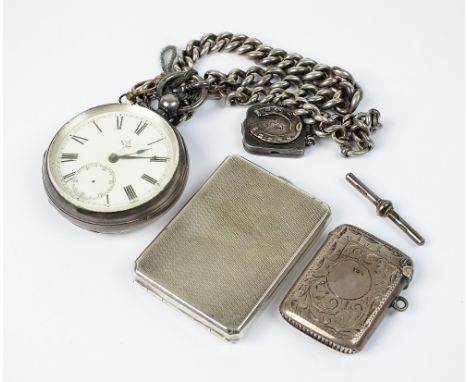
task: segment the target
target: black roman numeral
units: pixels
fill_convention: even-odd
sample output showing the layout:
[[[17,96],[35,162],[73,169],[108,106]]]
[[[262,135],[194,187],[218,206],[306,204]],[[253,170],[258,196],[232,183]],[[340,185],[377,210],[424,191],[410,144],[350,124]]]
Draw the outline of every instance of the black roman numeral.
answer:
[[[102,131],[98,124],[93,120],[92,122],[99,132],[102,133]]]
[[[67,174],[62,177],[62,178],[66,183],[70,181],[72,179],[76,172],[72,172],[72,173]]]
[[[140,121],[135,131],[136,134],[138,135],[147,127],[148,123],[147,121],[144,122]]]
[[[137,197],[137,196],[134,189],[132,185],[129,185],[124,187],[124,190],[127,195],[127,196],[129,199],[130,200],[136,199]]]
[[[76,153],[62,153],[60,157],[62,163],[67,162],[76,161],[78,158],[78,154]]]
[[[157,183],[157,180],[150,176],[146,174],[144,174],[140,177],[153,185]]]
[[[123,121],[123,116],[121,115],[117,115],[116,118],[117,129],[122,129]]]
[[[153,156],[150,158],[150,162],[166,162],[171,158],[167,157]]]
[[[82,137],[74,135],[71,135],[72,139],[79,143],[84,145],[88,140],[87,138]]]

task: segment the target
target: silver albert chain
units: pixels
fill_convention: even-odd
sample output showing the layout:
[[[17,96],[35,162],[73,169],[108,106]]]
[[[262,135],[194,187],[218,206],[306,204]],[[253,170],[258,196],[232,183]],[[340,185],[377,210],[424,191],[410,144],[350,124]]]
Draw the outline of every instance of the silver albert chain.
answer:
[[[119,98],[120,103],[125,97],[131,104],[138,104],[154,110],[174,126],[191,117],[194,111],[207,99],[223,99],[227,104],[250,106],[242,128],[244,147],[250,152],[267,154],[290,155],[302,155],[306,146],[314,145],[319,138],[331,137],[340,147],[341,154],[346,157],[364,154],[371,150],[374,144],[370,136],[380,125],[379,121],[380,113],[375,108],[365,112],[355,112],[362,97],[362,90],[350,73],[336,66],[332,67],[301,56],[265,45],[257,39],[244,35],[225,32],[218,34],[206,34],[199,40],[191,40],[183,51],[177,53],[175,46],[168,46],[162,51],[161,59],[164,72],[151,79],[139,82]],[[231,52],[243,55],[255,61],[256,65],[246,70],[234,69],[227,74],[211,69],[201,76],[192,68],[201,57],[218,52]]]

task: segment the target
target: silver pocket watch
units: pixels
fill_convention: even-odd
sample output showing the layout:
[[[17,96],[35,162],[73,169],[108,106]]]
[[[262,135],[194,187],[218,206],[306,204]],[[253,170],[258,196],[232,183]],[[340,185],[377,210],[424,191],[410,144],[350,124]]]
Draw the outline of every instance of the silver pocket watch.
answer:
[[[188,175],[188,159],[184,143],[176,128],[179,123],[191,117],[194,111],[207,99],[223,99],[230,105],[250,106],[242,129],[244,148],[254,153],[284,156],[302,155],[305,148],[324,138],[332,138],[340,147],[341,154],[346,157],[367,153],[374,145],[369,135],[380,126],[378,110],[355,113],[363,92],[350,73],[340,68],[321,64],[307,58],[265,45],[257,39],[242,35],[225,32],[217,35],[209,33],[200,39],[190,41],[185,50],[178,53],[172,45],[163,50],[161,57],[164,72],[151,79],[139,82],[129,91],[121,96],[118,103],[94,107],[71,119],[57,132],[44,156],[43,177],[45,188],[50,202],[73,223],[90,230],[100,232],[118,232],[128,230],[160,215],[175,202],[183,190]],[[246,71],[235,69],[226,74],[211,69],[200,77],[192,67],[198,59],[209,53],[232,52],[247,56],[257,63]]]
[[[50,201],[58,210],[74,223],[81,227],[98,232],[120,232],[130,229],[159,215],[175,202],[180,195],[185,185],[188,171],[188,160],[185,145],[180,135],[164,118],[147,108],[138,105],[122,104],[109,104],[92,108],[71,119],[56,134],[44,156],[43,177],[45,188]]]

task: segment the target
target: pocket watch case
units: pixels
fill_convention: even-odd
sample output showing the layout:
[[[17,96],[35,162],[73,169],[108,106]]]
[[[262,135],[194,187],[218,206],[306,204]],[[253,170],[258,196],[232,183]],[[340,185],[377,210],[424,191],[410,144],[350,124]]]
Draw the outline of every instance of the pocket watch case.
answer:
[[[42,171],[43,183],[49,202],[61,214],[75,225],[94,232],[111,233],[125,232],[145,224],[163,213],[175,203],[184,189],[187,179],[189,167],[188,155],[182,136],[164,118],[147,108],[137,105],[116,103],[97,106],[87,110],[70,119],[55,135],[44,155]],[[140,151],[150,153],[161,148],[152,145],[160,141],[171,142],[174,156],[158,163],[157,156],[152,159],[147,158],[147,162],[159,166],[165,165],[174,166],[167,181],[160,181],[161,174],[149,172],[143,165],[136,173],[134,166],[126,170],[121,162],[125,160],[139,164],[146,155],[116,155],[118,154],[136,154]],[[95,195],[86,197],[84,193],[75,192],[67,186],[76,182],[81,171],[94,167],[100,170],[95,172],[93,177],[85,174],[84,178],[89,185],[93,183],[91,190]],[[161,139],[139,146],[138,140],[142,130],[138,133],[134,130],[139,120],[145,126],[151,126],[151,131],[156,131]],[[120,191],[124,198],[120,205],[112,209],[113,192]],[[63,153],[67,140],[75,142],[74,153]],[[74,135],[78,128],[87,131],[87,138]],[[141,203],[137,195],[154,195],[149,199]],[[137,184],[151,184],[152,189],[138,189]],[[107,117],[111,125],[104,126],[99,120]],[[120,116],[120,128],[114,127],[115,117]],[[112,173],[112,181],[107,182],[103,174]],[[112,184],[108,190],[97,188],[98,184],[105,185]],[[149,128],[141,136],[145,139],[152,137],[147,135]],[[86,151],[90,145],[95,145],[94,150]],[[111,142],[111,148],[104,143]],[[148,174],[139,175],[146,170]],[[131,187],[131,191],[126,191],[127,187]],[[96,148],[96,142],[101,143]],[[61,166],[75,166],[62,168]],[[111,201],[109,205],[109,194]]]
[[[413,273],[413,266],[410,258],[394,247],[359,228],[349,225],[342,225],[332,230],[317,253],[286,295],[280,307],[281,314],[288,323],[317,340],[334,349],[346,353],[355,353],[361,349],[381,321],[388,307],[401,311],[405,310],[408,304],[405,298],[399,296],[400,291],[408,286]]]
[[[269,299],[294,264],[309,248],[330,219],[330,209],[326,204],[311,196],[285,180],[272,174],[239,156],[229,156],[217,169],[173,219],[149,245],[137,259],[135,265],[136,281],[148,290],[204,325],[217,334],[230,341],[239,339],[248,325]]]

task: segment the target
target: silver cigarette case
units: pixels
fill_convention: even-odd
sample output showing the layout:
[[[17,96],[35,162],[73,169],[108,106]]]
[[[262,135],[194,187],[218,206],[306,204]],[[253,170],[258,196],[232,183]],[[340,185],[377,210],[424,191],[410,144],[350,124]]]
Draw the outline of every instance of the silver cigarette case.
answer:
[[[217,334],[230,341],[239,339],[248,325],[269,299],[278,286],[299,258],[307,251],[329,220],[330,212],[329,206],[281,178],[276,176],[239,156],[229,156],[224,161],[173,219],[149,245],[137,259],[135,265],[136,281],[148,290],[179,309]]]

